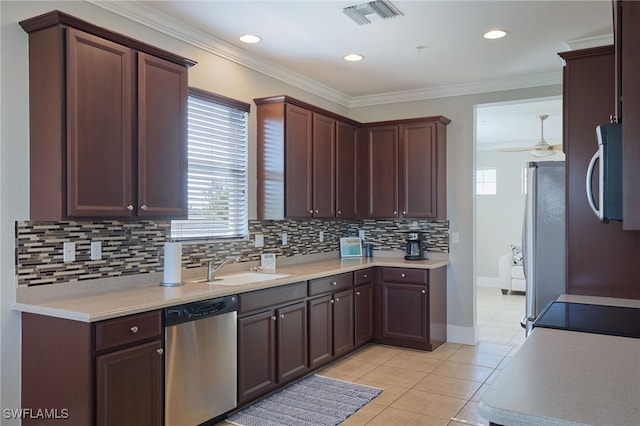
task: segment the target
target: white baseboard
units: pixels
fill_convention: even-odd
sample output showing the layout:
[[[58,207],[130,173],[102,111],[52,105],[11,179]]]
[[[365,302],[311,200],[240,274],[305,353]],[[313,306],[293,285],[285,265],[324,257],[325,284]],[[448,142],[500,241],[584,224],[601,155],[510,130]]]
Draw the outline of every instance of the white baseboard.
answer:
[[[478,287],[501,288],[500,281],[499,277],[481,276],[477,276],[476,279],[476,283],[477,287]]]
[[[447,325],[447,342],[458,343],[468,345],[476,345],[478,341],[478,331],[476,327],[463,327],[451,325]]]

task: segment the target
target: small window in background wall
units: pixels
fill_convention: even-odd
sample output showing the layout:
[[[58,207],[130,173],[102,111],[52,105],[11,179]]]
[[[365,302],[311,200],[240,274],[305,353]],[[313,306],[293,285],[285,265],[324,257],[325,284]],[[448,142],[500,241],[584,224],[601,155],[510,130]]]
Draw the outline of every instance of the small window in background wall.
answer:
[[[524,165],[521,170],[521,191],[522,195],[527,193],[527,176],[528,166]]]
[[[476,171],[476,195],[496,195],[497,191],[497,172],[496,168],[478,168]]]

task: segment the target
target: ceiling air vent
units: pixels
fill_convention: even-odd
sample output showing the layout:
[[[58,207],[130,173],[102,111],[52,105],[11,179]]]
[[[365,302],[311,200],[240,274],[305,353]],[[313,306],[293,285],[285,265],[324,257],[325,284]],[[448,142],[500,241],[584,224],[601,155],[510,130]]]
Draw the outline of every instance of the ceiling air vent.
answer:
[[[344,8],[343,12],[359,25],[363,25],[371,23],[371,20],[367,18],[367,15],[373,15],[383,19],[391,18],[396,16],[403,15],[402,12],[387,0],[375,0],[367,3],[363,3],[350,6]]]

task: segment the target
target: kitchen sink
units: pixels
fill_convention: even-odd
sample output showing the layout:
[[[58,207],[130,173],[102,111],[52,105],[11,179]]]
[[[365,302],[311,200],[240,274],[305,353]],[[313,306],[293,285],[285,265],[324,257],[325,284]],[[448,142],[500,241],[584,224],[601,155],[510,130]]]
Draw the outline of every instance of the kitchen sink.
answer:
[[[197,280],[193,280],[194,283],[212,284],[221,285],[231,285],[229,286],[240,285],[268,281],[288,277],[291,275],[287,274],[283,274],[259,272],[245,272],[241,273],[226,275],[215,278],[213,281],[209,281],[205,278]]]

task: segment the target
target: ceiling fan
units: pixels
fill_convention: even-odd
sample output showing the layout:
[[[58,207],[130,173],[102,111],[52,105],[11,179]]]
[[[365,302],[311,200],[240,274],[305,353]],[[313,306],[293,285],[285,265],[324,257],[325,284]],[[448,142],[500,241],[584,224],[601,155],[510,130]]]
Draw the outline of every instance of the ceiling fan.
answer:
[[[556,151],[562,150],[562,144],[550,145],[544,138],[544,121],[549,115],[539,115],[538,118],[540,120],[541,128],[541,134],[540,139],[538,143],[532,146],[526,147],[504,148],[498,150],[505,152],[531,151],[531,155],[535,157],[546,157],[554,155]]]

